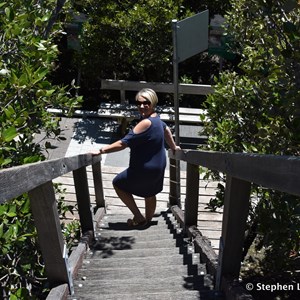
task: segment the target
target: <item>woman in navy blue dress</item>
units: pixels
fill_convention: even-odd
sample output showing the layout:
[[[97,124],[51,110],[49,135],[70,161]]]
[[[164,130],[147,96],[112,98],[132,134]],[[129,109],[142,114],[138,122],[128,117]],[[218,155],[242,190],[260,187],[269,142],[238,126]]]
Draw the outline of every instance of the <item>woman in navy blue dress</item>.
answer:
[[[140,122],[123,138],[92,153],[95,155],[114,152],[122,150],[129,146],[130,150],[130,156],[129,167],[114,178],[113,185],[119,197],[130,210],[133,214],[133,218],[127,221],[129,226],[145,225],[150,222],[155,212],[156,204],[156,195],[162,190],[163,186],[164,173],[166,165],[165,141],[173,151],[180,149],[175,143],[169,128],[164,122],[160,120],[159,116],[155,111],[155,107],[158,101],[156,93],[151,89],[142,89],[136,96],[136,103],[142,118]],[[145,216],[142,215],[134,199],[133,195],[139,196],[145,198]]]

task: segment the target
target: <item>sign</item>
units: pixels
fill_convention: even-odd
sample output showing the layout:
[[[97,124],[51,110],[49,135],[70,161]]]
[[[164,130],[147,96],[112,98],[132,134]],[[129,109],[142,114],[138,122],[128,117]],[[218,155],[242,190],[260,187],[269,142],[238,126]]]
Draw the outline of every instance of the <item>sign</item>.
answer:
[[[177,22],[176,30],[177,40],[177,56],[178,62],[182,62],[188,58],[193,56],[208,49],[208,34],[209,14],[207,10],[193,16]]]

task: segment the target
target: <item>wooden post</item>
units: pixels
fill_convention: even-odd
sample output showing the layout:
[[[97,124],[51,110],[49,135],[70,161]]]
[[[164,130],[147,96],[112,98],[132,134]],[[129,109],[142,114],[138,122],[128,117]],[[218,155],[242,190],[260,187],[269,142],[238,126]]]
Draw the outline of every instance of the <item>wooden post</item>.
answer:
[[[124,91],[124,89],[120,89],[120,93],[121,103],[124,103],[122,104],[126,103],[125,89]]]
[[[239,276],[246,227],[246,222],[249,210],[249,201],[251,189],[251,183],[240,179],[229,176],[227,176],[226,181],[225,199],[223,215],[222,230],[222,234],[220,246],[218,273],[217,277],[216,288],[221,289],[221,280],[224,275],[229,275],[233,278],[238,278]]]
[[[187,163],[187,169],[186,190],[185,211],[185,227],[193,226],[193,225],[197,226],[198,216],[198,210],[199,188],[199,169],[198,165],[194,165],[189,163]]]
[[[36,228],[37,228],[38,238],[45,266],[47,277],[50,283],[54,285],[59,284],[68,283],[71,291],[73,287],[72,278],[70,274],[64,241],[62,233],[57,208],[54,189],[51,180],[35,188],[28,192],[35,224]]]
[[[73,171],[74,182],[75,186],[76,193],[80,220],[81,225],[82,233],[83,234],[88,231],[90,231],[94,232],[94,229],[93,216],[91,208],[89,191],[87,175],[86,171],[86,167],[82,167],[78,169]]]
[[[103,185],[101,169],[101,162],[100,162],[93,164],[92,167],[93,176],[95,193],[97,209],[99,207],[105,207],[105,201],[103,191]]]
[[[177,169],[177,163],[175,159],[171,159],[170,157],[169,161],[169,165],[170,181],[170,186],[169,201],[169,205],[170,207],[176,205],[180,207],[181,207],[180,196],[180,182],[178,182]]]

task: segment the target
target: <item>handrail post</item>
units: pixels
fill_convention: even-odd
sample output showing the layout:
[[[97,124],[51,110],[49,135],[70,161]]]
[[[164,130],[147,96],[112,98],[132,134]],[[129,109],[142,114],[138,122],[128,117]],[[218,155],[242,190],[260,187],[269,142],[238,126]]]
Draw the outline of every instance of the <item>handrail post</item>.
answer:
[[[90,198],[89,191],[87,175],[86,171],[86,167],[82,167],[78,169],[73,171],[73,175],[78,206],[78,210],[81,224],[82,234],[86,233],[84,232],[92,231],[94,237],[94,232],[95,232],[94,228],[93,215],[91,208]]]
[[[186,189],[185,211],[185,227],[193,226],[193,225],[197,226],[198,218],[198,210],[199,188],[199,169],[198,165],[187,163],[187,168]]]
[[[106,208],[105,207],[105,202],[103,190],[102,172],[101,169],[101,162],[98,162],[93,164],[92,165],[93,179],[94,183],[95,195],[96,204],[97,208],[102,207]]]
[[[126,102],[125,90],[124,89],[120,89],[120,93],[121,103],[123,104],[127,103]]]
[[[178,171],[177,166],[180,161],[170,158],[169,161],[170,184],[169,201],[169,205],[170,207],[176,205],[180,207],[181,207],[180,194],[180,178],[178,178]]]
[[[49,181],[35,188],[28,192],[29,198],[36,228],[37,228],[38,238],[45,266],[47,277],[50,283],[54,285],[68,282],[71,295],[73,291],[73,283],[68,261],[67,251],[61,230],[60,222],[56,203],[55,192],[53,186],[52,181]]]
[[[221,288],[223,275],[229,275],[233,278],[238,278],[240,270],[244,240],[245,237],[246,223],[249,210],[249,203],[251,188],[251,183],[231,176],[226,176],[226,182],[225,197],[222,226],[222,234],[220,242],[219,261],[216,283],[216,287],[219,291]]]

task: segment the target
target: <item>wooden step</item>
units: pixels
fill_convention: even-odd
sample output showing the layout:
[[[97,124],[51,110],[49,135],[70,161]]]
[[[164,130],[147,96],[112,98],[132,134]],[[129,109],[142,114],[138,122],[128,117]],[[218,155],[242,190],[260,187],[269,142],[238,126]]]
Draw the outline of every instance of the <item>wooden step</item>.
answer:
[[[121,300],[119,299],[126,300],[217,300],[216,293],[208,290],[209,291],[175,291],[173,292],[165,291],[157,293],[154,292],[150,293],[145,293],[145,292],[114,294],[113,295],[107,294],[102,294],[99,290],[99,294],[97,295],[84,294],[84,293],[80,294],[80,297],[72,296],[69,297],[70,300],[111,300]]]
[[[151,233],[140,231],[134,231],[136,232],[130,231],[126,231],[128,232],[114,232],[110,234],[109,232],[102,232],[97,234],[98,240],[100,237],[107,238],[117,239],[116,238],[120,239],[120,241],[124,240],[130,240],[133,242],[142,241],[140,242],[147,241],[154,241],[159,240],[170,239],[174,236],[171,232],[161,231]]]
[[[131,280],[144,278],[143,279],[152,278],[153,274],[157,274],[156,278],[163,278],[173,276],[179,274],[182,276],[198,275],[198,269],[196,265],[189,269],[187,265],[178,264],[174,265],[164,265],[163,267],[160,265],[150,265],[144,266],[142,263],[138,266],[133,267],[129,265],[129,267],[108,268],[104,268],[100,266],[81,269],[78,275],[78,279],[85,280],[123,280],[129,277]]]
[[[128,279],[118,280],[105,280],[107,279],[99,280],[90,280],[86,279],[76,283],[76,297],[81,298],[81,289],[84,294],[88,292],[89,296],[96,295],[119,294],[128,293],[135,294],[144,293],[172,292],[195,290],[199,291],[211,289],[212,284],[210,276],[183,276],[179,275],[175,276],[170,276],[163,278],[157,278],[156,276],[148,278],[130,278],[130,274],[128,274]]]
[[[93,246],[93,250],[102,250],[106,251],[111,250],[122,250],[129,249],[127,250],[136,249],[143,249],[147,248],[150,249],[155,248],[159,249],[164,248],[172,248],[176,247],[176,240],[172,239],[168,236],[162,237],[158,239],[154,234],[149,237],[145,237],[142,241],[133,237],[103,237],[99,239]]]
[[[132,257],[124,259],[124,258],[113,257],[112,259],[103,259],[99,257],[95,258],[86,258],[83,260],[83,264],[82,268],[92,268],[90,267],[97,268],[116,268],[129,267],[136,268],[141,266],[141,265],[150,267],[154,265],[160,265],[158,266],[166,265],[164,266],[173,265],[185,265],[189,262],[180,255],[176,254],[177,255],[170,255],[166,254],[166,255],[147,257]]]
[[[94,258],[92,259],[99,258],[107,258],[112,256],[115,258],[122,258],[141,257],[158,256],[162,255],[166,256],[167,255],[173,255],[178,254],[179,256],[179,249],[175,248],[168,248],[166,249],[140,249],[120,250],[98,251],[91,251],[87,254],[86,258],[89,259]]]

